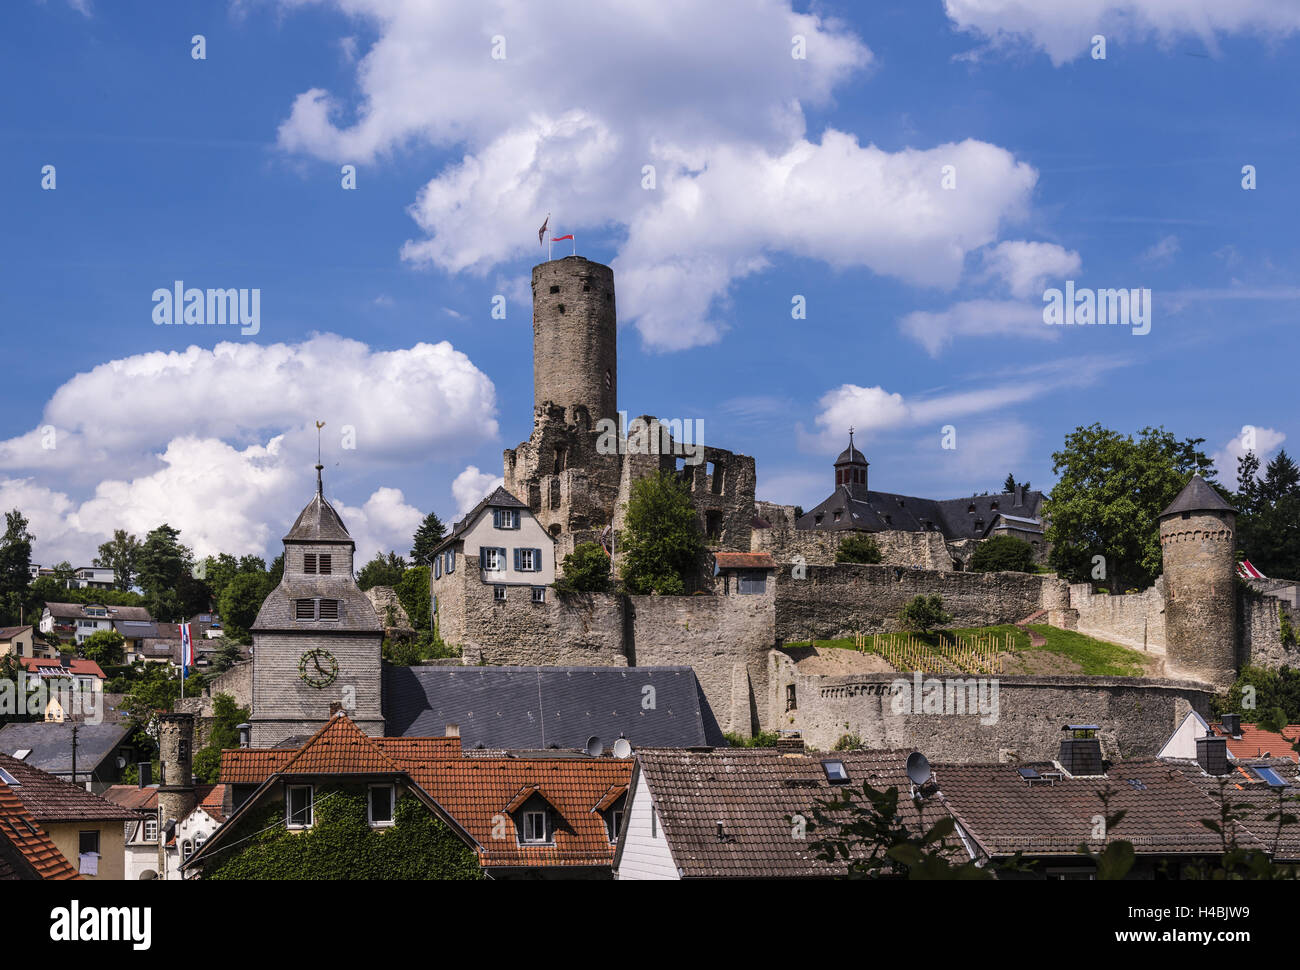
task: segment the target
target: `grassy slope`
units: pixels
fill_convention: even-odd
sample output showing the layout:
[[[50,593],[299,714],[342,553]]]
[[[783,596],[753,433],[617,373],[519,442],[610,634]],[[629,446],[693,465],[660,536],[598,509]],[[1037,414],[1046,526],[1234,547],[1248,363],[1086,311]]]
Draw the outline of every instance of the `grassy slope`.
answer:
[[[1036,649],[1059,654],[1072,660],[1082,668],[1081,673],[1088,675],[1140,676],[1144,669],[1144,658],[1139,652],[1078,633],[1036,623],[1029,628],[1046,637],[1046,645]],[[1025,631],[1011,624],[979,628],[963,628],[922,635],[912,634],[929,645],[937,645],[941,635],[954,634],[964,637],[993,634],[1001,638],[1010,635],[1013,654],[1030,650],[1029,636]],[[856,649],[852,637],[833,640],[817,640],[814,645],[819,648]],[[787,647],[808,647],[808,642],[786,643]],[[895,634],[901,640],[909,634]]]

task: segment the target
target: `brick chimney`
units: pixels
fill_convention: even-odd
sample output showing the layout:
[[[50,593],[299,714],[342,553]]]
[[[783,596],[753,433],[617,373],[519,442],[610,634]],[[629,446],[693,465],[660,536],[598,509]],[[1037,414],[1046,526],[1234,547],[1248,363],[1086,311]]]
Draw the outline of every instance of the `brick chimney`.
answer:
[[[1213,776],[1222,776],[1228,774],[1229,768],[1227,745],[1225,737],[1206,736],[1196,739],[1197,762],[1206,773]]]

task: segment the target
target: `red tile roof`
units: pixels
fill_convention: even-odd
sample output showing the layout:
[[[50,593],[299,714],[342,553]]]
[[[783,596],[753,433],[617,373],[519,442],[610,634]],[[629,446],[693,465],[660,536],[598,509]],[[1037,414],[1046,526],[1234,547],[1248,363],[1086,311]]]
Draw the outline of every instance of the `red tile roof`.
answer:
[[[34,817],[42,822],[108,820],[134,821],[140,817],[138,813],[37,768],[6,754],[0,753],[0,766],[19,783],[10,789],[21,799],[25,807]]]
[[[20,853],[24,861],[43,879],[60,880],[79,879],[78,872],[57,848],[49,837],[39,826],[22,801],[6,783],[0,781],[0,837],[4,839]]]
[[[82,676],[93,676],[106,680],[106,676],[96,661],[80,658],[72,658],[67,668],[70,674]],[[25,657],[20,659],[25,669],[30,672],[34,672],[40,669],[57,669],[62,667],[62,661],[58,658],[29,658]]]
[[[154,786],[143,788],[127,785],[112,786],[103,793],[104,798],[120,806],[136,811],[154,812],[157,808],[158,787]],[[219,822],[224,822],[226,817],[225,807],[229,786],[224,784],[196,786],[197,807],[202,809]]]
[[[714,554],[715,563],[719,569],[770,569],[775,568],[775,564],[770,554],[762,553],[719,552]]]
[[[458,738],[369,738],[346,716],[335,716],[300,749],[240,749],[223,751],[220,778],[226,784],[259,784],[277,773],[291,775],[405,774],[483,846],[478,858],[482,866],[609,866],[614,854],[604,816],[593,810],[605,800],[605,810],[618,798],[606,799],[611,790],[629,785],[631,760],[559,756],[530,759],[506,757],[462,757]],[[521,804],[539,790],[558,816],[553,845],[519,845],[513,825],[506,819],[507,838],[500,838],[503,820],[514,800]]]
[[[1235,738],[1225,732],[1221,724],[1216,723],[1210,726],[1215,735],[1227,739],[1227,745],[1230,755],[1235,759],[1267,757],[1289,758],[1293,761],[1300,761],[1300,756],[1292,747],[1292,743],[1300,737],[1300,725],[1286,725],[1281,733],[1263,730],[1252,724],[1241,724],[1241,739]]]

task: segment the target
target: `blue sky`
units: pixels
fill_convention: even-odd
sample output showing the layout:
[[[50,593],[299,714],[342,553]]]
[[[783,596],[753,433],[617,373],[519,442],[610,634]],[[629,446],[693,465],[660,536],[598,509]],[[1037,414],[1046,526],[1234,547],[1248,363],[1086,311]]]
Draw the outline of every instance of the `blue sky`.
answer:
[[[616,15],[580,2],[455,4],[348,0],[167,4],[16,0],[0,35],[0,172],[5,216],[0,248],[6,378],[0,388],[0,506],[23,508],[37,536],[36,560],[86,562],[115,526],[142,533],[165,519],[200,551],[277,553],[278,540],[311,492],[316,419],[322,420],[327,483],[367,558],[375,547],[407,549],[413,524],[431,508],[450,521],[500,474],[501,453],[531,431],[531,335],[527,283],[541,219],[577,236],[580,254],[615,266],[620,316],[620,406],[632,412],[703,420],[706,443],[756,457],[760,498],[813,506],[830,490],[830,463],[855,424],[877,489],[948,498],[999,487],[1007,473],[1049,487],[1052,451],[1081,423],[1134,432],[1149,424],[1205,439],[1232,480],[1247,424],[1265,458],[1295,435],[1297,123],[1299,8],[1294,4],[1192,0],[1177,19],[1152,0],[978,4],[973,0],[800,4],[760,0],[630,2]],[[1151,289],[1150,333],[1126,327],[1050,327],[1042,322],[1043,291],[1071,279],[1080,287]],[[260,330],[153,324],[152,293],[179,280],[188,286],[260,289]],[[341,188],[341,165],[356,165],[357,189]],[[493,295],[507,297],[507,319],[492,319]],[[1242,189],[1242,166],[1255,166],[1257,188]],[[806,298],[807,319],[791,319],[794,296]],[[956,428],[956,449],[941,448],[943,426]],[[1106,58],[1092,57],[1094,34],[1106,36]],[[55,166],[55,189],[41,188],[44,165]],[[954,165],[955,188],[941,187],[943,165]],[[806,38],[806,58],[792,57],[794,35]]]

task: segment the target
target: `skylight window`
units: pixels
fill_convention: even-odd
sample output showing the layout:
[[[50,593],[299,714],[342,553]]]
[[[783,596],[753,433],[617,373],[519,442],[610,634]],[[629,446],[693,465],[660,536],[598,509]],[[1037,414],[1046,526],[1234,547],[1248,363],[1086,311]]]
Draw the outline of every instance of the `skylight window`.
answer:
[[[843,762],[838,760],[828,760],[821,763],[829,784],[844,784],[849,781],[849,777]]]
[[[12,787],[19,787],[20,783],[8,772],[4,769],[0,767],[0,782]]]
[[[31,749],[18,749],[13,753],[13,757],[18,760],[25,760],[31,753]]]
[[[1286,787],[1287,783],[1282,778],[1274,768],[1266,766],[1252,766],[1255,773],[1264,781],[1272,787]]]

